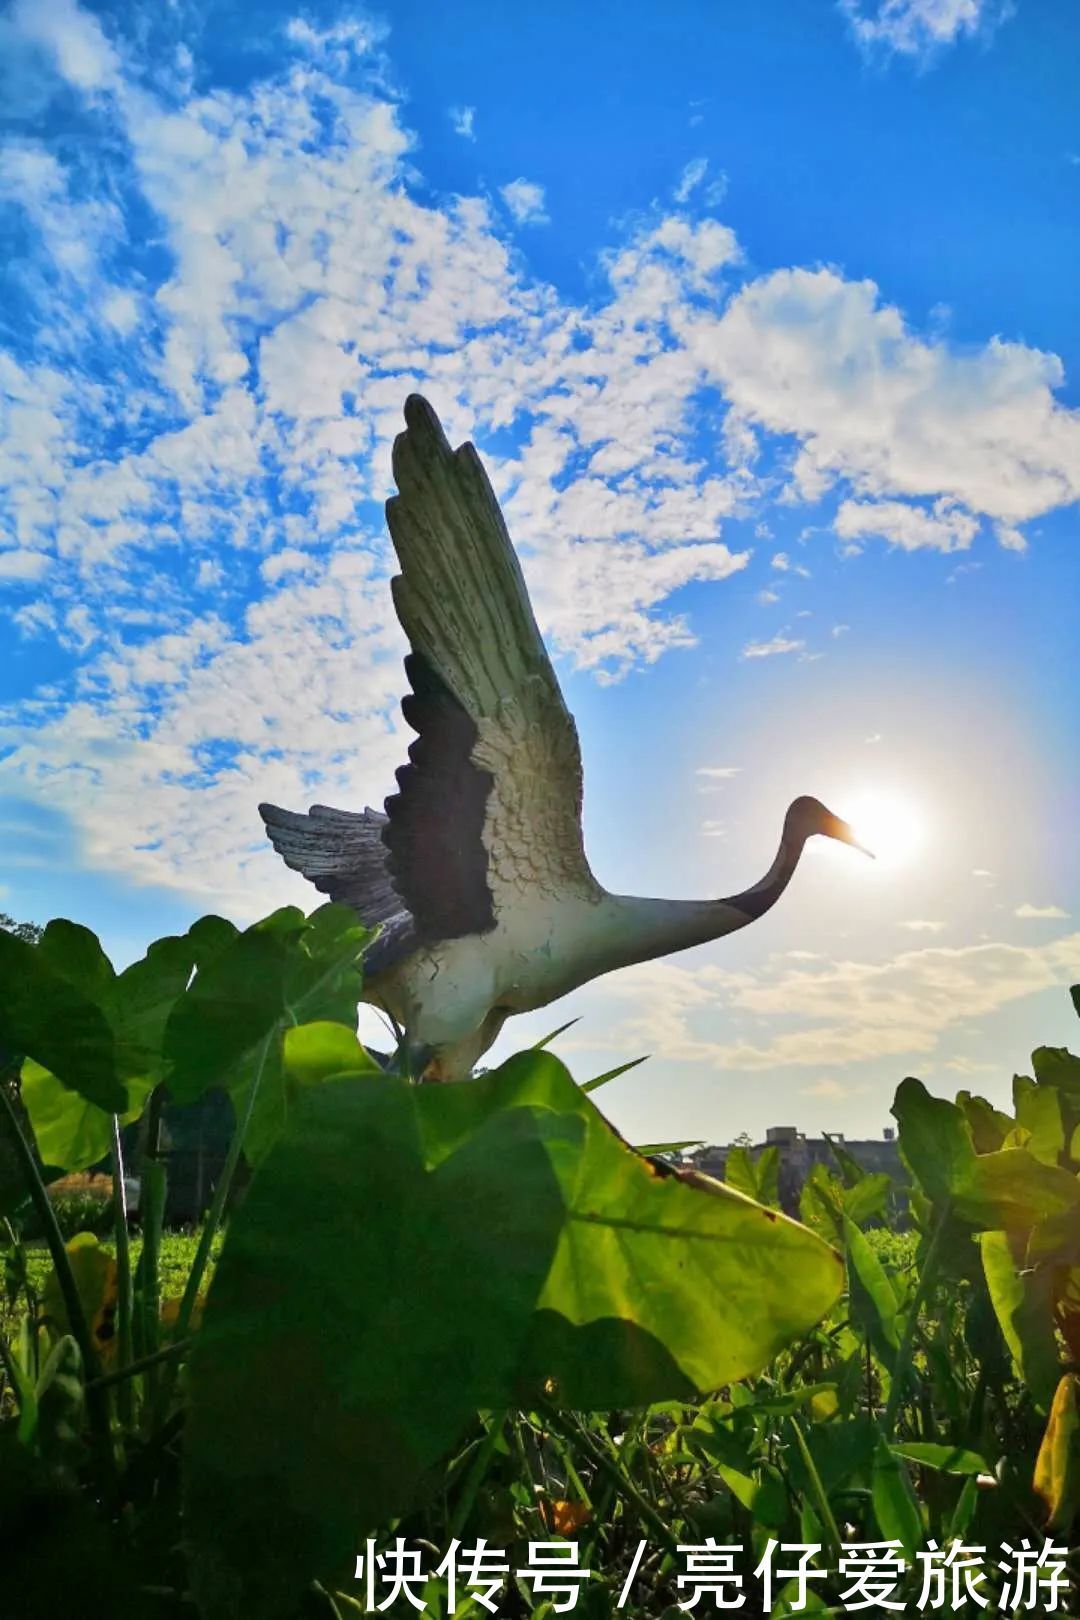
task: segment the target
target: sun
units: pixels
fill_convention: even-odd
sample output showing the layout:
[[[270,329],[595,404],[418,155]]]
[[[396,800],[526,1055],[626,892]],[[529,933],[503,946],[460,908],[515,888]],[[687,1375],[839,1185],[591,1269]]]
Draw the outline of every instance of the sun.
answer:
[[[920,807],[904,795],[885,790],[867,790],[857,794],[845,804],[847,817],[859,841],[875,856],[879,869],[893,870],[909,866],[921,852],[926,842],[926,819]]]

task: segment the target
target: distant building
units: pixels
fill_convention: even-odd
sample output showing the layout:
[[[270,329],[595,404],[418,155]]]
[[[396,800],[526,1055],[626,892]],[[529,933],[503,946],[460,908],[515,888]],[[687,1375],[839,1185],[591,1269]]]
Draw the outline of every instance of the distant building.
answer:
[[[790,1214],[797,1214],[801,1189],[812,1167],[819,1163],[838,1174],[837,1160],[830,1146],[830,1141],[840,1145],[865,1172],[883,1172],[902,1182],[906,1181],[893,1128],[886,1127],[881,1138],[848,1140],[839,1131],[820,1138],[809,1138],[793,1126],[775,1126],[767,1129],[765,1142],[746,1146],[754,1160],[769,1147],[778,1148],[780,1205]],[[712,1177],[723,1180],[731,1146],[707,1145],[684,1155],[683,1162]]]

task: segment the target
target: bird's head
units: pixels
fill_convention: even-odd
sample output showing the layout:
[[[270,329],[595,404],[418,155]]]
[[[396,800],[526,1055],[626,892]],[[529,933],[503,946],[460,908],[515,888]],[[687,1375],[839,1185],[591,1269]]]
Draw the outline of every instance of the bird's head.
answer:
[[[784,827],[784,841],[800,848],[810,836],[819,835],[843,842],[873,858],[872,852],[860,843],[850,825],[831,812],[818,800],[811,796],[801,796],[792,803],[787,812]]]

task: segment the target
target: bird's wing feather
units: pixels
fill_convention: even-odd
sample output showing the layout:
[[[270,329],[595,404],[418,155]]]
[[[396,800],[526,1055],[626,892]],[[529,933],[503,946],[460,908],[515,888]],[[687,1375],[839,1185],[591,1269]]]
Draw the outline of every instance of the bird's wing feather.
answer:
[[[382,837],[387,820],[384,814],[369,808],[361,812],[349,812],[315,804],[306,815],[265,803],[258,806],[270,840],[287,865],[302,874],[332,900],[352,905],[365,925],[379,925],[379,934],[365,953],[365,968],[372,976],[395,964],[416,947],[415,922],[390,879],[387,850]]]
[[[420,735],[410,750],[411,764],[398,773],[401,792],[385,802],[390,821],[381,834],[390,854],[390,875],[426,938],[482,931],[524,891],[598,893],[585,857],[581,829],[582,773],[577,735],[532,613],[524,578],[493,491],[472,444],[452,452],[433,409],[417,395],[405,407],[407,430],[394,441],[393,468],[399,494],[387,502],[387,520],[402,572],[392,583],[396,610],[414,652],[409,671],[415,694],[403,702],[404,716]]]

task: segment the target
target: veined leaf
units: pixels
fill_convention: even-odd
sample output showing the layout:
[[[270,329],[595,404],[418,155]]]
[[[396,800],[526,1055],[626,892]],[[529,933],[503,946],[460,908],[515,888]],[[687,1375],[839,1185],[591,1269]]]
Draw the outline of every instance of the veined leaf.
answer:
[[[199,1549],[199,1591],[208,1615],[228,1612],[213,1595],[240,1581],[246,1612],[277,1620],[311,1578],[348,1564],[358,1534],[409,1507],[424,1471],[452,1444],[473,1412],[544,1400],[585,1410],[687,1399],[753,1372],[827,1311],[842,1286],[841,1258],[810,1231],[718,1184],[660,1172],[624,1144],[553,1056],[529,1051],[465,1086],[411,1086],[396,1077],[367,1075],[300,1092],[289,1133],[273,1149],[233,1218],[189,1367],[191,1406],[186,1465],[189,1530]],[[317,1210],[320,1243],[310,1243],[312,1212]]]
[[[117,1073],[115,1038],[110,1023],[96,1002],[52,967],[39,949],[0,929],[0,1045],[31,1058],[57,1076],[61,1084],[104,1109],[113,1110],[125,1107],[125,1095]]]
[[[985,1278],[998,1322],[1017,1368],[1041,1410],[1048,1410],[1060,1373],[1060,1363],[1054,1331],[1053,1310],[1053,1280],[1050,1271],[1021,1272],[1016,1264],[1008,1235],[1003,1232],[990,1231],[981,1234],[980,1243]]]

